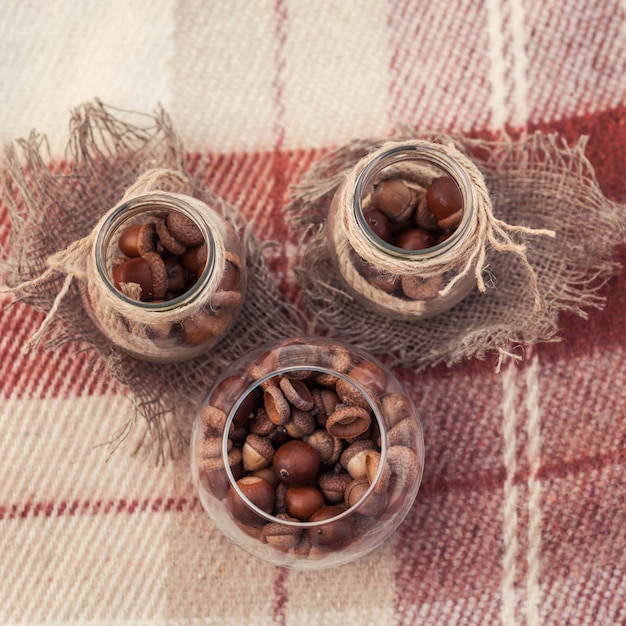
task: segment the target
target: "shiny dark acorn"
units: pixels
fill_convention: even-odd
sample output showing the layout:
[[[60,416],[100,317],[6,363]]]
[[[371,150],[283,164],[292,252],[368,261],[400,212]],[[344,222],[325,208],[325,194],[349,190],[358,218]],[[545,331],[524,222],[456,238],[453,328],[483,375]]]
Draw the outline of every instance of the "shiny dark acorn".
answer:
[[[388,217],[381,211],[376,209],[372,209],[366,212],[365,212],[363,216],[367,225],[374,234],[384,241],[388,242],[391,235]]]
[[[323,494],[315,487],[309,485],[300,487],[289,487],[285,494],[285,502],[287,513],[292,516],[301,520],[306,521],[319,509],[323,507],[325,503]]]
[[[416,228],[403,231],[394,241],[394,245],[405,250],[414,251],[427,249],[435,245],[435,239],[432,233],[427,230]]]
[[[141,299],[145,300],[149,298],[153,295],[153,278],[150,266],[144,258],[140,257],[136,257],[128,260],[117,266],[113,271],[113,278],[115,287],[119,290],[121,283],[135,283],[141,285]]]
[[[182,292],[186,287],[186,277],[185,270],[176,257],[168,257],[165,261],[168,283],[168,292]]]
[[[313,447],[300,440],[289,440],[278,448],[274,456],[273,463],[274,470],[279,481],[285,484],[289,487],[296,487],[313,484],[317,476],[320,463],[319,454]]]
[[[449,176],[442,176],[433,180],[426,191],[426,199],[428,207],[434,216],[438,219],[443,219],[455,213],[463,208],[463,199],[459,188],[453,179]]]
[[[275,501],[275,492],[271,484],[266,480],[257,476],[252,475],[245,476],[237,481],[237,485],[247,500],[266,513],[271,513],[274,507]],[[242,523],[252,526],[258,526],[266,522],[261,516],[249,507],[245,500],[243,500],[235,489],[231,486],[228,492],[227,499],[230,510],[234,517]]]
[[[319,548],[326,549],[338,549],[347,546],[352,540],[356,531],[356,526],[354,520],[350,517],[346,517],[341,519],[333,521],[317,526],[308,529],[308,536],[311,544]],[[317,510],[309,519],[310,522],[320,522],[326,520],[330,520],[339,515],[344,511],[340,506],[330,505]]]

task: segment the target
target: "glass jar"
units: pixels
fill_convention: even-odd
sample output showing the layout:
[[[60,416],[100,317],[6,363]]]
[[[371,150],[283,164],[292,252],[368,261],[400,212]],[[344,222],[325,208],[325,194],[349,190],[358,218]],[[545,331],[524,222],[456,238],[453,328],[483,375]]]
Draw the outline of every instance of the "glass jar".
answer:
[[[388,369],[365,352],[337,341],[308,337],[268,343],[242,356],[217,379],[198,409],[193,428],[191,444],[191,470],[202,505],[219,529],[234,543],[265,562],[298,569],[316,569],[343,564],[356,559],[376,548],[394,532],[412,507],[422,479],[424,455],[423,430],[411,398]]]
[[[97,233],[88,259],[86,284],[83,288],[83,297],[89,314],[103,334],[121,350],[138,358],[160,362],[171,362],[189,359],[207,351],[223,338],[232,326],[242,305],[246,287],[246,266],[242,246],[233,229],[217,211],[198,199],[185,195],[159,191],[132,198],[111,209],[95,229]]]
[[[389,144],[365,157],[355,165],[335,194],[328,215],[327,242],[334,265],[350,293],[365,306],[391,318],[410,319],[428,318],[449,309],[469,294],[477,284],[474,274],[476,255],[476,209],[480,196],[476,181],[482,178],[474,164],[464,155],[449,146],[416,140]]]

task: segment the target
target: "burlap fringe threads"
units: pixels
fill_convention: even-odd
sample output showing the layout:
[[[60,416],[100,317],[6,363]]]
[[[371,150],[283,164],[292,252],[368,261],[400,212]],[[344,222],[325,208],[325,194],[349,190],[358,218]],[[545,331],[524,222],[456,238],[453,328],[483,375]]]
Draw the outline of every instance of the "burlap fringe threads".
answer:
[[[585,140],[570,148],[554,136],[537,133],[522,140],[483,141],[457,137],[424,135],[399,137],[393,140],[360,140],[338,149],[316,163],[292,189],[292,198],[284,213],[301,244],[296,270],[305,307],[312,312],[314,326],[377,355],[388,355],[394,365],[423,367],[441,363],[451,364],[469,358],[484,358],[490,352],[496,353],[496,370],[507,357],[520,358],[527,344],[557,339],[559,313],[567,310],[586,316],[585,307],[602,307],[603,299],[597,292],[614,272],[613,247],[622,241],[624,225],[619,206],[604,197],[584,153]],[[336,221],[352,242],[352,196],[357,178],[365,167],[391,146],[433,144],[460,162],[469,175],[477,192],[476,212],[466,246],[455,259],[463,264],[458,280],[473,271],[478,288],[452,309],[429,319],[412,321],[393,319],[372,310],[353,297],[335,268],[336,261],[327,247],[328,209],[334,196],[342,218]],[[386,259],[375,258],[373,264],[393,273],[400,270]],[[427,276],[442,269],[434,264],[419,275]]]

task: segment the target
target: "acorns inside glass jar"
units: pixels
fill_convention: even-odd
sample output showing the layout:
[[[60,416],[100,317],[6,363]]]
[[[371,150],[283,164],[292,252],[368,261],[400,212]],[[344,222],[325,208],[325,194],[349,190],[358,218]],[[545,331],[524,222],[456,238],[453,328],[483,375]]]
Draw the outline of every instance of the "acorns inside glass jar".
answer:
[[[138,358],[155,361],[170,362],[190,359],[210,349],[222,339],[232,326],[242,305],[246,287],[246,266],[241,244],[232,228],[220,213],[203,202],[190,196],[159,191],[130,199],[113,208],[100,223],[89,260],[93,270],[88,274],[93,277],[83,290],[87,310],[101,331],[120,349]]]
[[[481,176],[469,159],[457,151],[424,140],[386,145],[357,163],[335,194],[328,214],[327,241],[333,263],[350,293],[366,306],[388,317],[406,319],[427,318],[447,310],[467,296],[475,288],[474,259],[468,259],[467,249],[470,238],[475,237],[477,192],[475,181],[468,175],[468,167],[474,176]]]
[[[191,468],[201,503],[215,524],[232,542],[264,561],[297,569],[316,569],[344,564],[365,555],[390,537],[407,515],[417,496],[423,473],[424,447],[422,427],[412,400],[391,371],[367,353],[338,341],[309,337],[268,343],[246,354],[232,364],[212,386],[198,410],[193,429],[191,447]]]

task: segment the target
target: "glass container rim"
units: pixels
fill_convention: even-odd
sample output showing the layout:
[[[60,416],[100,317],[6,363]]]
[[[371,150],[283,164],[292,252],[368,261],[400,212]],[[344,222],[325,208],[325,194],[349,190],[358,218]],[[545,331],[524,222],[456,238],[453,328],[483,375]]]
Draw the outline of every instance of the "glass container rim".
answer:
[[[466,172],[456,161],[434,146],[414,145],[402,145],[392,147],[379,154],[369,163],[363,169],[357,176],[352,197],[352,210],[358,226],[372,244],[385,253],[400,259],[415,260],[430,258],[443,253],[454,247],[468,228],[470,224],[470,215],[474,209],[474,201],[471,182]],[[464,208],[461,222],[446,240],[428,248],[419,250],[408,250],[392,245],[375,234],[365,220],[362,204],[363,191],[373,176],[385,168],[407,158],[421,157],[439,167],[452,177],[464,198]]]
[[[269,523],[278,523],[282,525],[304,529],[321,527],[352,516],[373,492],[382,475],[387,455],[388,439],[383,417],[377,404],[372,398],[371,394],[353,379],[345,374],[324,366],[293,365],[295,366],[278,366],[261,377],[253,381],[240,393],[238,398],[229,411],[222,436],[222,446],[221,457],[229,482],[229,486],[234,488],[237,494],[251,510]],[[258,507],[245,496],[237,484],[228,460],[228,432],[238,409],[247,397],[264,382],[276,376],[295,371],[312,371],[337,376],[356,387],[368,402],[378,424],[381,439],[380,450],[380,460],[375,477],[357,503],[333,517],[318,521],[285,520],[267,513]],[[333,504],[328,506],[338,506]]]
[[[197,219],[196,212],[190,203],[177,196],[157,192],[144,194],[128,200],[118,205],[104,221],[98,233],[94,246],[96,267],[100,276],[109,290],[121,300],[138,308],[157,312],[170,311],[182,304],[192,301],[200,295],[213,274],[215,267],[215,241],[213,233],[206,223]],[[207,247],[207,260],[201,274],[193,285],[183,293],[175,298],[164,302],[146,302],[133,299],[128,297],[115,287],[106,269],[102,252],[108,244],[111,236],[124,222],[144,212],[164,210],[169,208],[178,211],[193,220],[194,224],[200,229]]]

